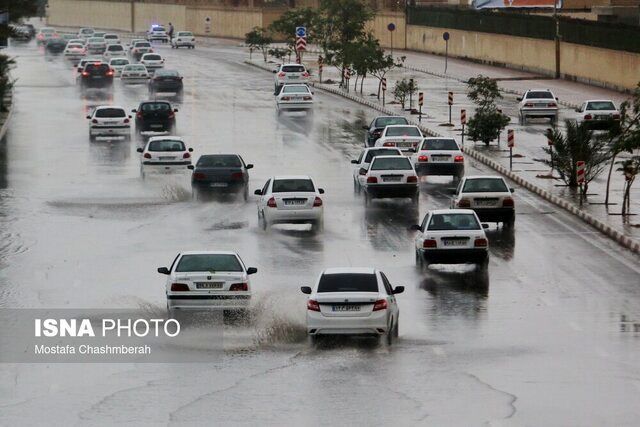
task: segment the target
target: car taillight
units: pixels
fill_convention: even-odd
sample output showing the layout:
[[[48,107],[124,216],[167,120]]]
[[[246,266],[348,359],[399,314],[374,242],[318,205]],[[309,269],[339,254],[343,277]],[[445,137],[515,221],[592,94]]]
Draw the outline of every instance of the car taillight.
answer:
[[[369,176],[371,177],[367,177],[367,181],[365,182],[370,183],[376,183],[378,182],[377,177]]]
[[[151,155],[149,153],[145,153],[143,156],[144,158],[151,159]]]
[[[277,75],[280,77],[284,77],[287,75],[283,72],[281,72]]]
[[[391,142],[386,142],[382,144],[384,145],[382,146],[389,147],[395,147],[395,143]]]
[[[205,180],[206,178],[206,174],[199,172],[194,172],[192,176],[193,180]]]
[[[137,112],[136,115],[137,118],[142,118],[143,116],[142,117],[142,112]]]
[[[548,107],[554,108],[557,107],[557,104],[552,102],[550,103],[548,103],[547,106]]]
[[[476,238],[474,242],[474,247],[486,247],[488,246],[488,242],[486,238]]]
[[[612,119],[617,120],[619,120],[621,116],[619,115],[621,114],[613,114],[612,117]]]
[[[107,72],[106,75],[109,76],[113,76],[114,74],[115,73],[111,70]]]
[[[170,112],[168,116],[169,119],[170,117],[170,119],[175,117],[175,116],[174,112]]]
[[[272,197],[268,200],[267,205],[267,206],[271,208],[275,208],[277,207],[275,198],[273,197]]]
[[[531,103],[526,103],[525,102],[524,107],[532,107],[535,105]]]
[[[303,100],[312,100],[312,97],[310,96],[305,96],[304,95]]]
[[[98,120],[97,119],[93,119],[92,122],[92,123],[97,124],[98,122]]]
[[[85,71],[83,71],[82,74],[82,76],[86,76],[85,77],[89,75],[89,73]]]
[[[235,283],[231,285],[229,289],[231,291],[248,291],[248,283]]]
[[[307,309],[311,311],[314,311],[321,312],[319,304],[316,300],[309,299],[307,303]]]
[[[171,291],[174,292],[189,291],[189,287],[187,284],[181,283],[172,283],[171,286]]]
[[[302,75],[304,77],[308,77],[311,75],[307,72],[303,72]]]
[[[462,156],[455,156],[454,158],[454,162],[459,163],[464,162],[464,157]]]
[[[590,120],[594,117],[590,114],[588,114],[584,116],[584,120]]]
[[[321,198],[316,196],[313,205],[314,207],[318,207],[322,206],[323,203]]]
[[[291,98],[288,96],[284,96],[280,99],[284,101],[289,101]]]
[[[125,124],[129,123],[131,121],[127,118],[125,118],[124,121]]]
[[[189,152],[185,152],[183,155],[183,159],[186,159],[191,157],[190,153]]]
[[[469,199],[462,198],[458,203],[458,207],[461,208],[468,208],[472,205],[471,204]]]
[[[507,197],[503,199],[502,207],[514,207],[514,202],[513,198],[509,197]]]
[[[243,180],[244,176],[242,172],[236,172],[231,174],[231,179],[234,180]]]
[[[384,310],[388,308],[388,305],[386,299],[381,299],[376,301],[373,307],[373,310],[371,311],[375,311]]]
[[[428,156],[424,155],[420,155],[419,157],[418,155],[418,161],[421,162],[428,162]]]
[[[423,248],[436,248],[437,246],[437,241],[434,239],[425,239],[423,242]]]
[[[417,176],[408,176],[407,178],[407,182],[409,183],[413,183],[417,182]]]

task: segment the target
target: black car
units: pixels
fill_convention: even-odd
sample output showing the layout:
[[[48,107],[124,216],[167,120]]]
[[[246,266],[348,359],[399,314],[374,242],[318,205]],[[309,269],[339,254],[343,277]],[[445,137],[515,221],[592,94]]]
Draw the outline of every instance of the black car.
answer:
[[[146,101],[139,104],[137,109],[131,111],[136,114],[136,130],[138,133],[150,131],[159,132],[172,132],[175,127],[175,114],[179,110],[172,107],[170,103],[166,101]]]
[[[175,93],[177,97],[181,97],[183,90],[183,78],[177,71],[160,69],[156,71],[154,75],[149,82],[149,95],[153,96],[157,93]]]
[[[215,155],[204,155],[199,158],[195,166],[189,166],[193,169],[192,180],[192,188],[195,196],[205,192],[242,193],[244,200],[248,200],[248,188],[249,176],[247,170],[253,168],[253,164],[246,164],[240,155],[232,154],[217,154]]]
[[[80,74],[80,81],[81,89],[83,90],[91,88],[106,89],[111,89],[113,85],[114,73],[107,63],[87,63],[82,70]]]
[[[380,138],[382,132],[386,126],[393,125],[408,125],[409,123],[405,117],[397,116],[381,116],[374,119],[369,126],[363,126],[363,129],[368,130],[365,139],[365,147],[370,147],[374,146],[376,141]]]
[[[46,42],[45,48],[45,52],[48,54],[58,55],[64,52],[67,42],[60,38],[52,38]]]

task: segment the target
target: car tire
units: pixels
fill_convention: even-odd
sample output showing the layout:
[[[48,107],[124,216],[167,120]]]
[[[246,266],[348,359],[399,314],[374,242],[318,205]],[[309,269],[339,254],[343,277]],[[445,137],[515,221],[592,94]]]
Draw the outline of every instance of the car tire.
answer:
[[[354,188],[354,193],[359,194],[361,193],[361,189],[359,184],[357,180],[355,179],[353,180]]]
[[[394,341],[394,333],[395,323],[392,318],[391,326],[389,327],[385,337],[387,346],[392,346]]]
[[[515,212],[512,216],[503,221],[503,227],[506,228],[510,229],[514,228],[515,222]]]
[[[316,220],[312,225],[313,230],[316,232],[322,232],[324,228],[324,220],[322,219],[318,220]]]
[[[487,272],[488,272],[489,264],[489,258],[488,256],[479,264],[478,265],[477,270],[479,274],[483,274]]]
[[[396,338],[396,340],[399,336],[399,314],[397,319],[396,319],[393,331],[394,338]]]
[[[259,226],[263,231],[266,231],[268,228],[268,224],[266,219],[264,216],[264,214],[259,212],[258,214],[258,218]]]
[[[415,253],[415,264],[418,270],[421,271],[424,269],[424,262],[423,258],[420,253],[416,250]]]
[[[367,192],[365,191],[364,199],[365,201],[365,206],[370,206],[372,203],[373,199],[371,195]]]
[[[420,204],[419,203],[420,193],[418,190],[415,195],[411,197],[411,202],[416,205]]]

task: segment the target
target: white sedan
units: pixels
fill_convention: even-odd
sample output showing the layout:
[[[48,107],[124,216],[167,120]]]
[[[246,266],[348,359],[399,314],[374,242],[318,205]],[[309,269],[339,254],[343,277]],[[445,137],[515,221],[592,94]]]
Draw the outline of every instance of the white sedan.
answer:
[[[279,113],[284,110],[291,111],[310,111],[313,107],[313,93],[309,87],[305,84],[286,84],[281,87],[276,97],[276,105]]]
[[[415,251],[416,265],[422,269],[427,268],[431,264],[459,264],[474,263],[479,265],[481,273],[487,270],[489,259],[488,240],[484,231],[485,225],[481,224],[479,218],[473,210],[465,209],[443,209],[428,212],[420,225],[413,226],[418,232],[415,238]]]
[[[121,42],[118,35],[113,33],[108,33],[104,35],[105,43],[106,41],[107,45],[117,44],[121,44]]]
[[[323,210],[323,201],[320,196],[325,193],[322,188],[318,188],[310,176],[276,176],[269,179],[262,189],[255,190],[254,194],[260,196],[258,203],[258,219],[263,229],[267,229],[272,224],[278,224],[282,223],[297,224],[301,223],[310,224],[319,230],[323,228],[324,221]]]
[[[171,316],[178,310],[230,310],[243,312],[248,309],[252,296],[250,282],[248,276],[256,273],[257,269],[253,267],[247,268],[238,254],[234,252],[220,251],[192,251],[179,253],[169,268],[161,267],[156,270],[161,274],[167,275],[166,286],[167,310]]]
[[[460,180],[464,174],[464,156],[461,148],[453,138],[444,138],[426,137],[419,146],[416,153],[412,157],[415,168],[419,176],[426,175],[445,175],[452,176]]]
[[[360,192],[363,184],[366,179],[365,176],[360,174],[360,169],[368,169],[373,158],[379,155],[402,155],[402,152],[398,148],[384,147],[380,148],[372,147],[362,151],[358,159],[351,160],[351,163],[356,165],[353,171],[354,191],[358,193]]]
[[[533,89],[525,92],[524,96],[519,98],[519,119],[521,126],[527,123],[528,118],[549,118],[552,124],[557,122],[559,113],[558,100],[556,96],[549,89]]]
[[[402,155],[381,155],[373,158],[368,169],[362,168],[358,171],[361,176],[362,188],[365,193],[365,203],[369,205],[374,198],[411,198],[412,202],[417,204],[419,200],[419,194],[418,178],[414,168],[409,159]]]
[[[127,64],[122,69],[121,76],[121,81],[126,84],[147,83],[150,77],[147,69],[144,65],[138,64]]]
[[[621,113],[611,100],[590,100],[584,102],[576,111],[576,121],[579,123],[586,123],[591,129],[608,129],[613,125],[620,124]]]
[[[126,52],[124,48],[121,44],[111,44],[109,45],[108,45],[104,53],[103,54],[103,58],[108,61],[109,59],[114,58],[126,58],[127,56]]]
[[[120,77],[125,66],[130,64],[129,60],[126,58],[113,58],[109,60],[109,65],[114,71],[114,77]]]
[[[98,137],[106,136],[107,137],[122,137],[126,140],[130,139],[131,135],[131,125],[130,121],[131,117],[126,112],[124,108],[115,106],[97,106],[86,118],[90,120],[89,127],[89,132],[90,140],[94,141]]]
[[[466,209],[471,209],[475,211],[481,221],[501,223],[507,227],[513,227],[515,222],[515,203],[512,195],[514,188],[509,188],[504,178],[497,176],[467,176],[462,179],[459,184],[451,201],[451,208]]]
[[[418,145],[424,138],[422,133],[418,126],[410,125],[389,125],[384,128],[379,139],[375,143],[375,147],[395,147],[399,148],[403,151],[412,151],[416,149]]]
[[[307,302],[307,332],[313,341],[320,335],[365,335],[378,337],[386,334],[388,344],[392,343],[393,339],[398,336],[399,326],[399,309],[395,296],[405,291],[403,286],[393,287],[384,273],[372,268],[331,268],[323,271],[313,287],[305,286],[301,287],[301,291],[309,296]]]
[[[171,47],[174,48],[186,47],[191,49],[195,49],[195,38],[193,33],[189,31],[179,31],[171,40]]]
[[[141,177],[145,179],[146,175],[150,173],[163,174],[185,172],[185,173],[190,171],[188,167],[192,164],[191,153],[193,148],[187,148],[182,138],[174,136],[158,136],[150,138],[144,148],[138,148],[136,151],[142,154],[140,164]]]
[[[75,43],[68,43],[65,48],[64,53],[65,58],[72,60],[78,60],[86,55],[86,50],[83,44]]]
[[[139,62],[146,67],[149,72],[153,72],[157,69],[163,68],[165,60],[162,56],[156,53],[145,53],[141,58]]]

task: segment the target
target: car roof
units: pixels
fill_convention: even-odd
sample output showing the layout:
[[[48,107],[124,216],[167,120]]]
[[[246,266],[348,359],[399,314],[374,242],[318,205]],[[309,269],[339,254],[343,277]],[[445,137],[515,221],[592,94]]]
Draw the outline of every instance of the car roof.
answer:
[[[435,209],[437,210],[432,210],[427,213],[432,214],[446,214],[455,213],[472,214],[475,212],[474,211],[470,209]]]
[[[312,180],[312,178],[310,176],[306,175],[281,175],[277,176],[273,176],[272,179],[275,180],[294,179],[308,179]]]
[[[199,157],[199,158],[210,157],[229,156],[234,156],[239,157],[241,156],[235,153],[217,153],[215,154],[204,154]]]
[[[100,105],[102,106],[97,106],[96,105],[95,110],[104,109],[119,109],[126,110],[122,107],[120,106],[104,105]]]
[[[585,103],[594,102],[610,102],[615,104],[616,103],[612,100],[608,99],[591,99],[593,100],[588,100],[584,101]]]
[[[416,125],[408,124],[395,124],[393,125],[389,125],[385,126],[385,128],[400,127],[411,127],[420,128]]]
[[[376,116],[374,120],[376,120],[382,118],[401,118],[406,119],[406,117],[397,115],[385,115],[383,116]]]
[[[354,273],[355,274],[376,274],[376,269],[369,267],[341,267],[339,268],[329,268],[325,269],[322,273],[323,275],[338,274]]]
[[[303,66],[304,68],[304,64],[292,63],[284,63],[280,65],[283,66]]]
[[[162,135],[164,136],[157,136],[149,138],[149,142],[165,140],[175,141],[179,141],[184,142],[184,140],[182,137],[172,136]]]
[[[473,175],[471,176],[465,176],[464,178],[468,180],[470,179],[474,179],[489,178],[500,179],[504,180],[504,178],[500,176],[494,175],[490,175],[486,176],[482,175]]]
[[[455,138],[451,137],[435,137],[428,136],[424,137],[425,141],[426,139],[433,140],[454,140],[455,142]]]
[[[167,104],[171,105],[169,101],[161,100],[148,100],[146,101],[141,101],[139,105],[153,104],[160,103]],[[143,65],[141,64],[128,64],[131,65]]]
[[[404,155],[401,154],[397,155],[387,155],[375,156],[373,160],[372,159],[372,164],[375,160],[379,159],[394,158],[403,158],[409,160],[409,157],[408,157]]]
[[[373,146],[375,147],[368,147],[363,150],[364,152],[368,152],[374,150],[389,150],[402,151],[397,147],[387,147],[383,146],[381,147],[377,147]]]
[[[532,88],[534,89],[529,89],[525,92],[534,92],[532,91],[539,92],[553,92],[549,89],[545,88]]]
[[[223,255],[233,255],[237,256],[239,255],[235,252],[231,251],[210,251],[202,250],[204,251],[199,251],[195,250],[197,251],[186,251],[180,252],[180,255],[193,255],[202,254]]]

